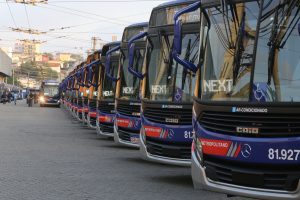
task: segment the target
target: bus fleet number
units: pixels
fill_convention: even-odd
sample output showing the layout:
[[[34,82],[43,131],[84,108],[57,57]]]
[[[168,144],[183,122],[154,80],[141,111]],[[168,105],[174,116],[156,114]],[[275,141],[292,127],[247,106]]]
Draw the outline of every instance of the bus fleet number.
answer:
[[[284,160],[293,161],[297,161],[300,154],[300,150],[284,149],[274,149],[270,148],[268,151],[268,158],[271,160]]]
[[[193,133],[190,131],[184,131],[184,138],[187,139],[192,139],[193,137]]]

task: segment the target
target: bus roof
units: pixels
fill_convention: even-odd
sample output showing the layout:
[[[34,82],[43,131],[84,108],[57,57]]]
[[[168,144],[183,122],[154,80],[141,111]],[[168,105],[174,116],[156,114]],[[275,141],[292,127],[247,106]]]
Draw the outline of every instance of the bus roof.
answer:
[[[101,53],[102,51],[102,49],[99,49],[95,51],[94,54],[97,53]]]
[[[207,7],[221,5],[220,1],[218,0],[201,0],[201,3],[203,7]],[[231,0],[232,2],[230,3],[239,3],[248,2],[255,1],[253,0]]]
[[[143,22],[139,23],[135,23],[128,26],[125,28],[129,28],[142,27],[148,27],[149,22]]]
[[[60,83],[58,81],[54,80],[44,80],[41,82],[46,83]]]
[[[158,9],[165,7],[176,6],[176,5],[187,4],[199,1],[200,0],[174,0],[176,1],[172,1],[161,4],[154,8],[153,10]]]
[[[120,45],[121,41],[113,41],[115,42],[110,42],[104,45],[104,47],[109,46],[111,46]],[[102,48],[102,50],[103,50],[103,49]]]

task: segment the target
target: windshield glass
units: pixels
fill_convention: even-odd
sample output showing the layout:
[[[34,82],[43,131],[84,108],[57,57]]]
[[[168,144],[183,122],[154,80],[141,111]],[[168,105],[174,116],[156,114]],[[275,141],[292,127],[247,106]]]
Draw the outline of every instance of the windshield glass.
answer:
[[[185,69],[184,67],[173,60],[170,55],[171,53],[173,39],[173,35],[165,35],[161,36],[155,36],[148,38],[149,42],[149,47],[147,51],[147,74],[146,97],[147,99],[152,100],[175,102],[191,102],[195,83],[195,74],[190,71]],[[188,34],[184,34],[182,37],[182,50],[181,59],[189,60],[191,62],[195,64],[198,62],[199,34],[193,33]]]
[[[120,98],[123,99],[139,100],[140,98],[140,79],[133,75],[128,71],[128,66],[129,62],[128,57],[128,53],[127,49],[123,50],[124,54],[121,58],[120,77],[121,83]],[[145,49],[135,49],[134,58],[134,62],[133,66],[134,70],[140,72],[142,71],[142,67],[145,51]]]
[[[278,4],[284,1],[273,0],[271,4],[267,7],[263,13],[262,21],[258,43],[256,63],[254,79],[253,99],[257,101],[262,100],[270,102],[291,102],[295,101],[300,102],[300,36],[298,31],[299,17],[300,19],[299,10],[299,1],[285,1],[285,4]],[[268,93],[268,98],[263,94],[266,89]],[[272,13],[272,15],[268,15],[268,11]]]
[[[104,79],[103,81],[102,98],[106,100],[114,100],[115,96],[115,94],[116,82],[115,82],[110,79],[105,75],[103,79]],[[118,66],[119,62],[117,61],[111,61],[111,67],[110,65],[111,72],[111,76],[116,77],[117,77],[118,71]]]
[[[227,9],[220,6],[206,9],[211,25],[207,35],[207,21],[202,19],[201,32],[205,37],[207,43],[201,42],[203,50],[199,53],[204,56],[204,61],[201,67],[201,75],[199,91],[199,97],[203,100],[230,101],[277,102],[300,101],[300,77],[299,73],[300,69],[300,62],[299,52],[300,48],[298,28],[299,16],[295,16],[299,9],[296,5],[295,1],[287,1],[283,4],[279,3],[283,1],[275,0],[277,1],[269,1],[262,5],[262,15],[258,23],[260,7],[257,1],[237,4],[234,6],[227,6]],[[257,25],[259,25],[259,34],[257,48],[255,50],[255,42],[257,35]],[[251,74],[253,74],[253,82],[251,82]],[[256,56],[255,67],[253,58]]]
[[[59,91],[57,86],[44,86],[44,96],[53,97],[58,94]]]

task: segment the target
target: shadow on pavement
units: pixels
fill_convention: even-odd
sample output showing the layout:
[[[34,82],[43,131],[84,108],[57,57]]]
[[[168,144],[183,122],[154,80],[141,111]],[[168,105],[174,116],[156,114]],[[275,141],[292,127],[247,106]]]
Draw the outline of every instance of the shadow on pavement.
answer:
[[[176,168],[179,169],[187,168],[185,167],[177,166],[169,165],[161,163],[152,162],[145,160],[138,156],[139,157],[126,157],[128,158],[124,157],[120,158],[122,160],[128,162],[132,162],[136,164],[143,165],[150,165],[155,166],[166,167],[176,169]]]
[[[105,145],[101,145],[102,147],[107,148],[121,149],[124,150],[137,151],[137,149],[132,148],[118,145],[114,143],[113,144]]]
[[[149,177],[150,181],[153,181],[161,183],[169,184],[178,186],[183,187],[189,188],[193,188],[193,186],[192,179],[190,175],[164,175],[166,176]]]

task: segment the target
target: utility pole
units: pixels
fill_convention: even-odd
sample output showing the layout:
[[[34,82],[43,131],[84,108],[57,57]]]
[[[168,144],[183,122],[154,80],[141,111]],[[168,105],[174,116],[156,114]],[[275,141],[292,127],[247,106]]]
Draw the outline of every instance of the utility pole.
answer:
[[[94,53],[96,49],[97,39],[96,37],[92,37],[92,49]]]
[[[15,78],[14,73],[14,69],[12,69],[12,75],[13,81],[13,85],[15,85]]]
[[[29,78],[30,72],[28,72],[27,76],[28,74],[27,79],[27,88],[29,88]]]

